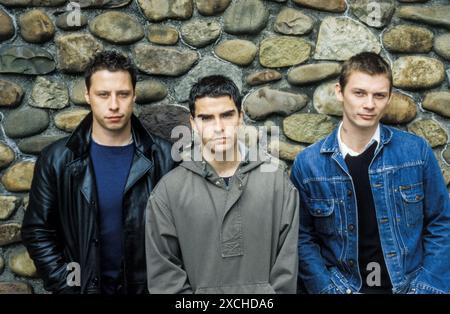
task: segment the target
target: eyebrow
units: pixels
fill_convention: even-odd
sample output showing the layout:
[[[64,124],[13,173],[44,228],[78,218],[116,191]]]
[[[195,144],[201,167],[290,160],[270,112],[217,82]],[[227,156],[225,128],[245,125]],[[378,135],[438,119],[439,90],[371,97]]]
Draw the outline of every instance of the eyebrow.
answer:
[[[224,115],[232,113],[236,112],[234,111],[236,110],[232,109],[221,113],[220,115]]]
[[[111,93],[111,91],[107,90],[97,90],[94,92],[99,93]],[[117,93],[132,93],[132,90],[118,90]]]
[[[352,91],[359,91],[366,92],[368,91],[362,88],[354,87],[356,88],[352,88]],[[373,94],[389,94],[389,91],[376,91],[378,92],[374,92]]]
[[[213,116],[214,115],[202,114],[198,114],[197,113],[196,118],[209,118]]]
[[[211,114],[198,114],[197,117],[202,118],[208,118],[214,116]],[[220,113],[220,116],[226,115],[232,113],[236,112],[234,111],[236,110],[233,109]]]

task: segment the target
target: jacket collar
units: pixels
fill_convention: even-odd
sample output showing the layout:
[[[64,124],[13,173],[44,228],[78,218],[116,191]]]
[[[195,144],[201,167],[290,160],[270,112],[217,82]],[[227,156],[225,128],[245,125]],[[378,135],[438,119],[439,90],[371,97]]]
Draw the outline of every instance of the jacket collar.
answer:
[[[335,128],[335,130],[329,135],[325,138],[321,146],[320,152],[323,153],[332,153],[339,152],[340,148],[339,149],[338,133],[338,129],[340,128]],[[383,146],[389,143],[391,139],[393,134],[392,130],[388,127],[380,123],[380,138],[381,142],[379,146],[379,147]]]
[[[90,140],[91,140],[92,125],[93,117],[91,111],[80,123],[67,140],[66,145],[75,155],[80,156],[88,152]],[[151,135],[144,127],[137,117],[133,113],[131,117],[132,134],[133,138],[136,148],[144,153],[153,145],[154,141]]]
[[[193,157],[197,155],[193,151],[193,146],[189,146],[181,155],[183,161],[181,164],[181,166],[210,180],[213,181],[219,178],[212,166],[201,157],[200,156],[201,160],[193,160]],[[239,172],[243,174],[251,171],[270,159],[268,155],[259,153],[255,156],[251,155],[249,150],[247,146],[243,143],[239,141],[239,147],[241,154],[244,157],[239,166]],[[251,157],[256,157],[256,160],[250,160]]]

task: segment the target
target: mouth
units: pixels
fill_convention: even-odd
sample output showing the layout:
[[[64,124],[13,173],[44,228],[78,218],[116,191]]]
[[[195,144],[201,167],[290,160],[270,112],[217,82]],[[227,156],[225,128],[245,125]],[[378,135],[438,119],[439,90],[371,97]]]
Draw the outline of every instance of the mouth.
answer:
[[[111,117],[106,117],[106,120],[112,122],[118,122],[124,117],[122,116],[109,116]]]
[[[224,143],[229,140],[228,139],[227,137],[220,137],[222,138],[216,138],[212,140],[215,142],[219,142]]]
[[[358,114],[358,116],[362,118],[364,120],[372,120],[377,116],[375,115],[370,115]]]

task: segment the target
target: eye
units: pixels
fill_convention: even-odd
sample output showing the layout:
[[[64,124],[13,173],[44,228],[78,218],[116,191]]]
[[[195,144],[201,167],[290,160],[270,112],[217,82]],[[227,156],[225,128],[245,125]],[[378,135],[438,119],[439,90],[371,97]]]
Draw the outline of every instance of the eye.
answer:
[[[99,93],[98,96],[102,98],[105,98],[109,95],[106,93]]]
[[[203,121],[210,121],[212,118],[213,117],[207,116],[202,116],[199,118]]]
[[[230,118],[234,116],[234,111],[232,112],[228,112],[222,115],[223,118]]]
[[[377,99],[385,99],[387,96],[383,94],[376,94],[375,97]]]
[[[119,93],[119,96],[123,98],[127,98],[130,94],[130,93],[123,92],[125,93]]]
[[[363,96],[365,94],[361,91],[355,91],[354,94],[359,97],[359,96]]]

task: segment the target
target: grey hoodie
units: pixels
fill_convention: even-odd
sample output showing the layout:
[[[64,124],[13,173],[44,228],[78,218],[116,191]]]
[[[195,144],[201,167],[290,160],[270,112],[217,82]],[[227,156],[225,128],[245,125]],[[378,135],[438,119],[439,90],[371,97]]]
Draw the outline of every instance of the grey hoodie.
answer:
[[[148,285],[149,293],[296,293],[298,262],[298,211],[299,201],[297,191],[290,181],[287,172],[282,168],[277,166],[275,172],[262,172],[262,165],[275,162],[267,155],[262,160],[249,161],[247,155],[227,186],[206,161],[193,161],[188,157],[176,168],[162,178],[151,194],[148,202],[146,214],[146,246]]]

